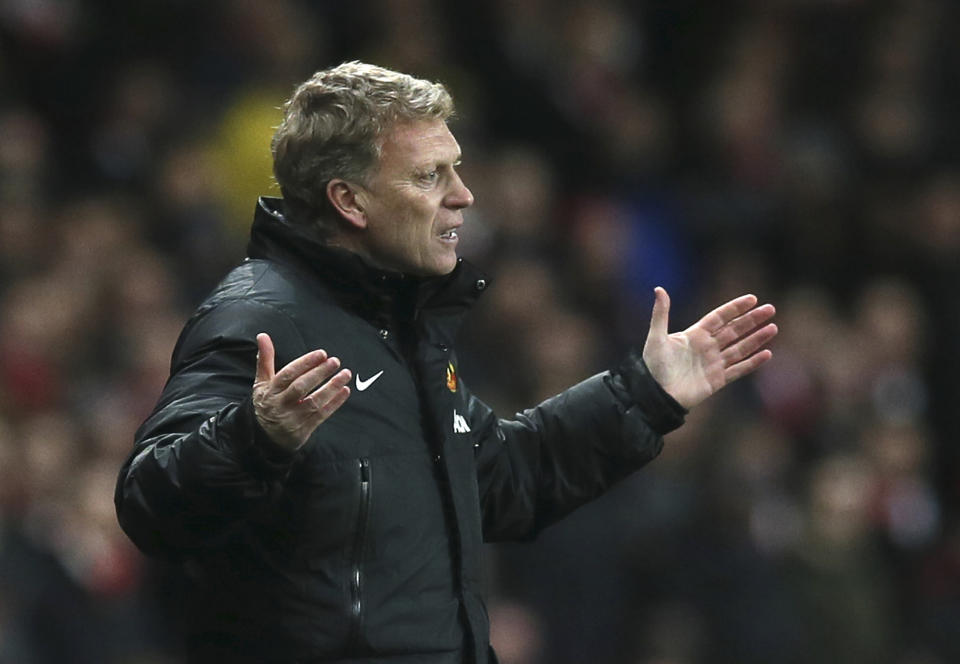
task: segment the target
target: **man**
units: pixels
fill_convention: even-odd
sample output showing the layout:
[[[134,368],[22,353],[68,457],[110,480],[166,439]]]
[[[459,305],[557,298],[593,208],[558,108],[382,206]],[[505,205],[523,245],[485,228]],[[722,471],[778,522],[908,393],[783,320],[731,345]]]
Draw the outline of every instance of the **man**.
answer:
[[[463,384],[452,348],[455,329],[488,280],[455,254],[463,211],[474,199],[456,172],[461,150],[447,126],[453,103],[443,86],[366,64],[350,63],[319,72],[295,91],[273,141],[275,171],[284,199],[260,199],[253,225],[248,260],[229,274],[189,320],[174,350],[172,374],[155,411],[137,433],[135,450],[120,473],[115,500],[121,525],[143,551],[180,560],[190,586],[188,649],[193,662],[493,662],[480,583],[482,541],[527,539],[657,456],[665,433],[681,424],[686,410],[771,357],[762,347],[776,332],[772,307],[746,295],[718,308],[685,332],[667,335],[668,296],[659,288],[643,356],[633,353],[617,369],[597,375],[509,421],[499,419]]]

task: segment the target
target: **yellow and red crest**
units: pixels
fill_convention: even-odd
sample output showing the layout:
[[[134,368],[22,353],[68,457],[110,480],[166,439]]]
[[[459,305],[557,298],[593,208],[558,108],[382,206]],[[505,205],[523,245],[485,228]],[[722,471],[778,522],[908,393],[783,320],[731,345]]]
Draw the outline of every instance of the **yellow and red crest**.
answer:
[[[448,365],[446,371],[446,385],[448,389],[452,392],[457,392],[457,379],[456,370],[452,362],[448,362]]]

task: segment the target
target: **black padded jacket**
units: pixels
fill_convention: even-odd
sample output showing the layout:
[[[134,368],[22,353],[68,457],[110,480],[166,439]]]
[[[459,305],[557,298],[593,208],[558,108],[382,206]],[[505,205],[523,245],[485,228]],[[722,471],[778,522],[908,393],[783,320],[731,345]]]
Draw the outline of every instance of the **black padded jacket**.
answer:
[[[510,420],[500,419],[468,390],[458,371],[453,338],[465,313],[488,282],[464,260],[447,277],[420,280],[371,269],[354,254],[323,247],[283,220],[281,200],[263,198],[258,203],[247,260],[232,271],[190,318],[174,350],[170,377],[155,410],[136,433],[135,448],[120,472],[115,498],[120,525],[144,552],[178,560],[189,584],[187,649],[195,662],[363,662],[447,664],[494,662],[481,586],[482,542],[527,539],[657,456],[663,435],[683,422],[684,410],[657,385],[636,353],[615,370],[598,374]],[[356,375],[349,400],[294,454],[274,445],[256,423],[250,398],[259,331],[272,335],[279,367],[311,349],[325,348]]]

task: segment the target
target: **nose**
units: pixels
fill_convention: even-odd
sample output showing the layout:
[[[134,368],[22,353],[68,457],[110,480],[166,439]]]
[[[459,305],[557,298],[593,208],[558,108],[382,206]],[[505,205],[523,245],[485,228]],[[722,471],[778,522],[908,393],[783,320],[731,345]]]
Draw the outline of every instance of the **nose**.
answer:
[[[455,209],[464,209],[474,204],[474,197],[472,193],[466,186],[460,177],[458,173],[454,172],[451,188],[444,200],[444,204],[448,207]]]

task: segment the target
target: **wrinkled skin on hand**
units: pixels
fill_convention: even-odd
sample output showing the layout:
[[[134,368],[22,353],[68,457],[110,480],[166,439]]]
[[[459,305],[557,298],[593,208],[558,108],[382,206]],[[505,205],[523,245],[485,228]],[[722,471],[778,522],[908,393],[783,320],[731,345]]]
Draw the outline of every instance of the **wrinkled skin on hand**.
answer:
[[[340,361],[335,357],[329,357],[323,349],[309,352],[292,361],[275,373],[275,351],[269,335],[262,333],[257,336],[258,351],[256,376],[252,393],[254,409],[258,423],[275,443],[292,451],[300,448],[319,425],[330,417],[349,397],[350,389],[347,385],[353,376],[348,369],[340,369]]]
[[[772,351],[763,348],[778,332],[777,326],[769,321],[776,312],[771,304],[757,305],[757,298],[751,294],[740,296],[718,307],[682,332],[668,333],[670,297],[662,287],[655,288],[655,300],[649,333],[643,351],[643,358],[655,380],[681,405],[689,410],[728,384],[754,371],[772,357]]]

